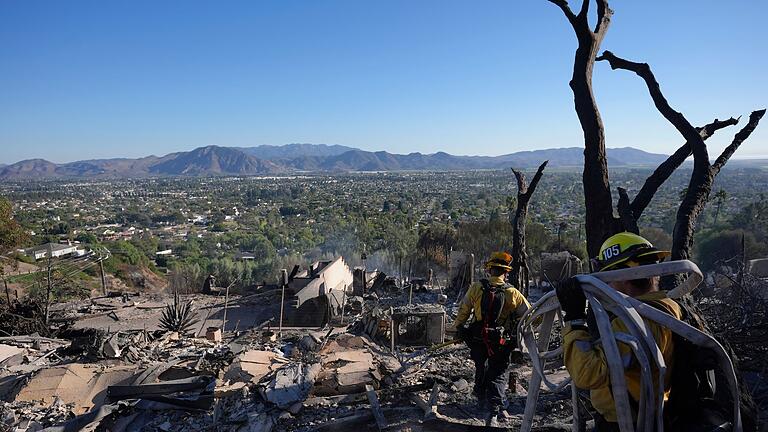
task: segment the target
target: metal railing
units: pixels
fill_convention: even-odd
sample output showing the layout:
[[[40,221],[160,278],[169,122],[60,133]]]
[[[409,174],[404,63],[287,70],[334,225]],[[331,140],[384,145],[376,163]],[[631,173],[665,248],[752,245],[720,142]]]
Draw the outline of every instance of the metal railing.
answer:
[[[663,356],[648,326],[647,321],[655,323],[686,339],[696,345],[710,349],[717,357],[732,395],[739,395],[736,375],[730,358],[722,346],[712,337],[664,312],[621,293],[609,286],[609,282],[639,279],[677,274],[687,274],[687,279],[676,288],[668,292],[669,298],[679,298],[695,289],[703,279],[700,269],[692,262],[684,260],[576,276],[584,291],[595,316],[600,339],[596,342],[602,345],[609,371],[611,389],[614,396],[620,430],[624,432],[642,432],[663,431],[664,381],[666,366]],[[572,382],[570,378],[554,384],[546,377],[545,362],[563,355],[563,349],[561,345],[554,349],[549,349],[550,338],[555,317],[562,321],[559,302],[553,290],[537,301],[520,321],[518,331],[521,346],[525,347],[531,358],[533,368],[521,431],[526,432],[531,430],[542,382],[550,391],[559,391]],[[629,345],[641,369],[640,398],[638,402],[637,419],[633,422],[632,413],[623,366],[617,343]],[[739,398],[733,397],[733,431],[742,432]],[[579,419],[577,387],[571,385],[573,412],[573,430],[578,431]],[[629,333],[617,333],[613,331],[609,312],[624,323]],[[654,386],[653,371],[658,371],[658,384]],[[537,339],[534,327],[541,320]]]

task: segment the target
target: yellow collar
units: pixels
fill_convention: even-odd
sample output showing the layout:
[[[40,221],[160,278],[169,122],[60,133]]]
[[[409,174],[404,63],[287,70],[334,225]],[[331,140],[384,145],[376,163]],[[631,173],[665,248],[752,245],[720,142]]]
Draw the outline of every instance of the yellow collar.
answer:
[[[668,298],[667,292],[659,290],[660,291],[653,291],[639,295],[634,297],[635,299],[643,301],[644,300],[659,300],[663,299]]]
[[[489,283],[494,286],[503,285],[506,283],[504,276],[500,276],[494,277],[489,277]]]

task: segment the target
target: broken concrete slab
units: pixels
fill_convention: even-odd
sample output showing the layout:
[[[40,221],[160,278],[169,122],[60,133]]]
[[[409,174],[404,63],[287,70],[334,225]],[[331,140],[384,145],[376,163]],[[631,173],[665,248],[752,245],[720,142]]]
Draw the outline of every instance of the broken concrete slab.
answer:
[[[9,363],[20,364],[13,360],[18,359],[23,356],[26,351],[25,349],[12,345],[0,344],[0,366],[6,365]]]
[[[263,391],[265,399],[283,409],[286,409],[295,403],[306,399],[321,369],[321,365],[318,363],[309,364],[295,363],[286,366],[277,371],[275,378],[269,383]]]
[[[57,399],[66,404],[73,404],[75,414],[82,414],[103,403],[106,399],[106,391],[109,386],[129,381],[136,375],[138,369],[134,366],[115,366],[105,369],[97,365],[90,365],[74,363],[68,365],[48,368],[40,370],[16,395],[15,401],[22,401],[35,402],[41,405],[49,405]]]
[[[15,401],[37,402],[43,405],[49,405],[58,397],[65,403],[78,403],[84,400],[88,391],[88,384],[98,370],[83,364],[71,364],[66,366],[43,369],[28,382],[15,397]]]
[[[259,382],[262,378],[270,373],[279,369],[285,365],[288,360],[273,351],[250,350],[243,353],[236,357],[225,374],[224,379],[230,381],[250,382],[255,383]]]
[[[369,364],[369,365],[373,363],[373,357],[369,351],[360,349],[351,350],[334,352],[332,352],[323,357],[323,364],[325,365],[336,362],[361,362]]]
[[[336,339],[328,343],[320,352],[322,369],[313,393],[318,396],[330,396],[360,392],[364,392],[366,384],[377,388],[381,379],[376,363],[368,345],[368,341],[361,337],[349,335],[339,335]]]

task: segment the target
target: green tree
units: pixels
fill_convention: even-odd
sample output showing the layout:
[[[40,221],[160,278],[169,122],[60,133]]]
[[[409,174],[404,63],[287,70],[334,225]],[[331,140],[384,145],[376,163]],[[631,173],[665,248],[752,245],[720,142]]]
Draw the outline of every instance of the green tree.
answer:
[[[720,212],[722,206],[728,196],[727,192],[723,189],[719,189],[719,190],[714,197],[716,201],[716,210],[714,218],[714,225],[717,225],[718,219]]]
[[[728,265],[734,269],[738,269],[742,260],[747,260],[765,255],[768,251],[768,247],[764,243],[758,242],[755,236],[752,232],[738,229],[712,233],[712,235],[700,240],[696,249],[697,261],[702,270],[707,271],[714,270],[718,263],[723,263]],[[742,256],[742,240],[744,247],[744,256]]]
[[[0,254],[4,255],[26,242],[28,238],[27,234],[13,217],[13,208],[11,202],[4,197],[0,197]],[[0,261],[0,277],[4,276],[6,267],[4,263]],[[17,260],[12,260],[13,268],[17,268]],[[10,301],[9,295],[6,289],[6,300]]]
[[[4,197],[0,197],[0,253],[4,254],[11,250],[20,246],[27,241],[28,235],[13,217],[13,207],[10,201]]]
[[[653,244],[656,248],[664,250],[670,250],[672,246],[672,236],[664,230],[660,228],[654,227],[648,227],[646,228],[641,228],[640,235],[646,239]]]
[[[768,226],[768,201],[762,194],[759,200],[748,204],[737,214],[732,218],[731,225],[735,228],[751,231],[759,240],[766,241]]]

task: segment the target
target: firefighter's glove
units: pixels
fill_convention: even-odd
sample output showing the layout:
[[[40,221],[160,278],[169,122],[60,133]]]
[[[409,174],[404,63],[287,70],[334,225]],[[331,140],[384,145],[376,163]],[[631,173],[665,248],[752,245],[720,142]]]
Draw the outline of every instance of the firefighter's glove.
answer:
[[[586,297],[579,283],[574,276],[559,283],[556,287],[556,293],[564,315],[564,321],[584,320],[586,317],[586,306],[587,302]]]
[[[463,341],[466,342],[470,340],[470,332],[469,328],[464,325],[461,325],[457,327],[457,332],[456,334],[458,339]]]

